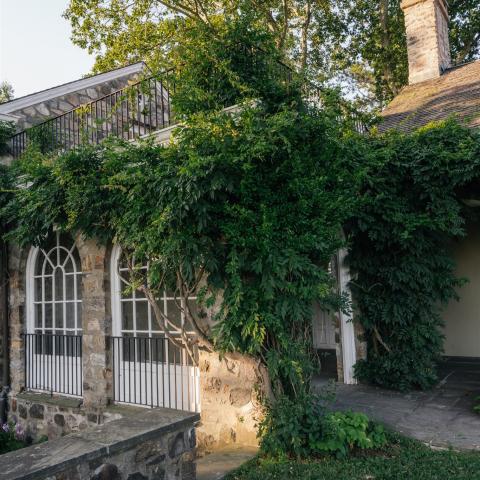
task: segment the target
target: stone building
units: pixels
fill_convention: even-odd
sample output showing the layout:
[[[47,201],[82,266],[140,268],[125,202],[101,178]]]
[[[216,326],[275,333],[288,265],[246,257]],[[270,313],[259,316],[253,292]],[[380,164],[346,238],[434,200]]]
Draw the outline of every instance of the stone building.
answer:
[[[251,446],[257,442],[255,424],[260,413],[255,393],[256,376],[254,364],[239,356],[230,356],[227,365],[215,355],[200,351],[198,364],[194,365],[185,352],[169,341],[155,322],[148,301],[138,292],[127,292],[121,275],[125,273],[120,247],[112,245],[101,246],[94,240],[86,240],[80,232],[76,237],[54,232],[42,247],[21,248],[11,243],[1,252],[0,329],[1,374],[0,384],[9,386],[10,411],[34,438],[43,435],[53,438],[122,417],[129,408],[162,407],[201,413],[202,422],[197,429],[198,444],[206,450],[218,445],[240,442]],[[112,134],[131,140],[150,134],[160,143],[169,141],[172,129],[167,81],[150,78],[142,62],[106,73],[83,79],[0,104],[0,120],[15,121],[18,130],[11,140],[11,156],[1,160],[8,164],[25,149],[40,126],[49,138],[55,137],[55,149],[66,150],[85,140],[79,136],[86,132],[86,141],[95,143]],[[162,302],[165,313],[183,323],[184,318],[174,299],[165,291]]]
[[[201,413],[198,440],[205,449],[229,443],[256,444],[255,424],[261,413],[255,394],[256,377],[253,364],[240,357],[230,358],[228,365],[216,355],[201,352],[198,365],[192,364],[185,352],[170,344],[161,329],[152,322],[151,308],[141,293],[128,291],[122,282],[122,251],[115,245],[101,246],[79,234],[75,238],[55,232],[42,248],[20,248],[10,244],[0,259],[0,269],[4,276],[0,293],[0,350],[3,354],[3,383],[9,383],[12,411],[35,434],[47,433],[51,438],[124,415],[118,405],[173,408]],[[86,126],[89,141],[98,142],[110,133],[130,140],[150,134],[160,143],[169,141],[172,129],[169,90],[162,80],[143,78],[141,89],[136,82],[145,66],[137,64],[14,100],[0,106],[0,118],[15,120],[19,131],[14,138],[17,155],[30,139],[23,128],[41,123],[50,132],[60,132],[56,146],[65,149],[75,146],[81,123]],[[458,66],[451,66],[448,39],[448,14],[446,0],[403,0],[407,33],[410,82],[383,112],[382,129],[412,130],[431,121],[444,119],[454,114],[475,126],[480,125],[480,61]],[[472,281],[460,292],[462,299],[446,311],[446,355],[462,357],[480,357],[480,324],[478,299],[480,255],[477,243],[480,237],[479,227],[471,224],[469,237],[454,246],[460,275],[467,275]],[[354,383],[353,367],[366,353],[359,328],[345,312],[329,315],[317,308],[313,320],[314,345],[320,352],[325,371],[341,382]],[[348,294],[349,273],[345,260],[347,251],[341,251],[332,263],[340,292]],[[164,310],[181,324],[184,320],[173,299],[165,292],[162,301]],[[96,123],[99,113],[108,120],[105,125]],[[128,97],[134,106],[124,100],[125,89],[130,89]]]

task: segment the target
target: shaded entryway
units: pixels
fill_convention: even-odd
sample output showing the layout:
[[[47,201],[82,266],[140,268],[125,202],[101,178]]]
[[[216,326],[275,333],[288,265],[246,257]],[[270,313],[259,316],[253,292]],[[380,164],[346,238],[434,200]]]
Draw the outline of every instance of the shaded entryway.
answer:
[[[360,411],[366,413],[370,418],[384,423],[398,432],[435,446],[480,450],[480,415],[473,412],[474,398],[480,395],[480,359],[450,359],[444,361],[440,367],[440,382],[434,389],[424,392],[401,393],[365,385],[350,385],[338,384],[335,409]],[[325,384],[325,380],[317,379],[315,385],[319,388]]]

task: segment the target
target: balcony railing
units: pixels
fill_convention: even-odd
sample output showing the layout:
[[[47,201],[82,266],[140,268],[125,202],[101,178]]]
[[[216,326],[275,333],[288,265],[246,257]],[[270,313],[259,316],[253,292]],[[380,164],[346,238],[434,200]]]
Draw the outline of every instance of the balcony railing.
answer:
[[[124,337],[112,337],[113,377],[114,402],[156,407],[162,407],[188,411],[198,412],[200,408],[199,375],[198,367],[194,365],[185,348],[177,345],[167,338],[163,337]]]
[[[200,411],[199,371],[179,339],[175,343],[163,336],[153,337],[124,337],[111,337],[111,357],[113,398],[114,402],[153,407],[162,407],[195,412]],[[30,333],[24,335],[25,388],[29,390],[81,397],[83,393],[82,343],[82,335],[64,335],[45,333]]]
[[[24,345],[25,385],[26,389],[81,397],[83,389],[82,352],[82,335],[64,335],[41,333],[24,334]]]
[[[175,81],[177,72],[173,68],[159,74],[145,79],[58,116],[50,119],[16,134],[10,140],[10,151],[14,158],[19,157],[31,143],[35,143],[41,151],[62,153],[84,144],[98,144],[106,138],[112,136],[128,140],[133,140],[176,123],[175,115],[172,106],[172,99],[176,92]],[[237,63],[242,65],[242,74],[258,86],[268,84],[268,76],[274,76],[280,84],[290,85],[294,77],[294,71],[285,64],[269,58],[262,50],[241,46],[234,49],[237,56]],[[307,83],[304,93],[306,100],[317,105],[322,105],[321,90]],[[363,120],[351,113],[345,113],[342,120],[349,119],[354,129],[361,133],[365,133],[367,128]],[[239,100],[233,91],[220,100],[224,108],[232,106]],[[216,75],[211,72],[211,82],[217,81]],[[221,76],[223,72],[216,72]]]
[[[20,156],[32,142],[36,143],[42,151],[64,152],[86,143],[91,144],[97,144],[109,136],[113,136],[127,140],[135,139],[170,125],[174,122],[173,113],[171,107],[171,96],[175,90],[175,82],[173,76],[173,70],[167,70],[159,76],[147,78],[136,83],[67,112],[16,134],[11,138],[10,147],[11,153],[15,159]]]

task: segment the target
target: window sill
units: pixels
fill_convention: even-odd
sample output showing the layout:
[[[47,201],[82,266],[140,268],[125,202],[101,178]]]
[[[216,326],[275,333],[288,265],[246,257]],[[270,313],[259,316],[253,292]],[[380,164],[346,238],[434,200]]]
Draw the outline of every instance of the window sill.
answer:
[[[65,408],[69,408],[76,409],[80,408],[83,403],[83,398],[77,398],[67,397],[59,395],[51,395],[47,393],[41,393],[26,391],[27,392],[22,392],[16,395],[15,394],[16,398],[34,403],[42,403],[49,404]]]

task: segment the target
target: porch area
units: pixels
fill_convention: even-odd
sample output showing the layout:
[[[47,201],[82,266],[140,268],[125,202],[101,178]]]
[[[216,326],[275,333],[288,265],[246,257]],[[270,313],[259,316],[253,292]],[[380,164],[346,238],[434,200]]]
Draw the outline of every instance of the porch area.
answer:
[[[439,447],[472,450],[480,450],[480,415],[473,411],[475,398],[480,395],[480,359],[446,358],[440,366],[439,384],[431,391],[402,393],[365,385],[353,385],[337,384],[335,409],[361,411],[376,420],[407,436],[412,437],[435,447]],[[326,384],[327,380],[318,378],[314,384],[319,389]]]

